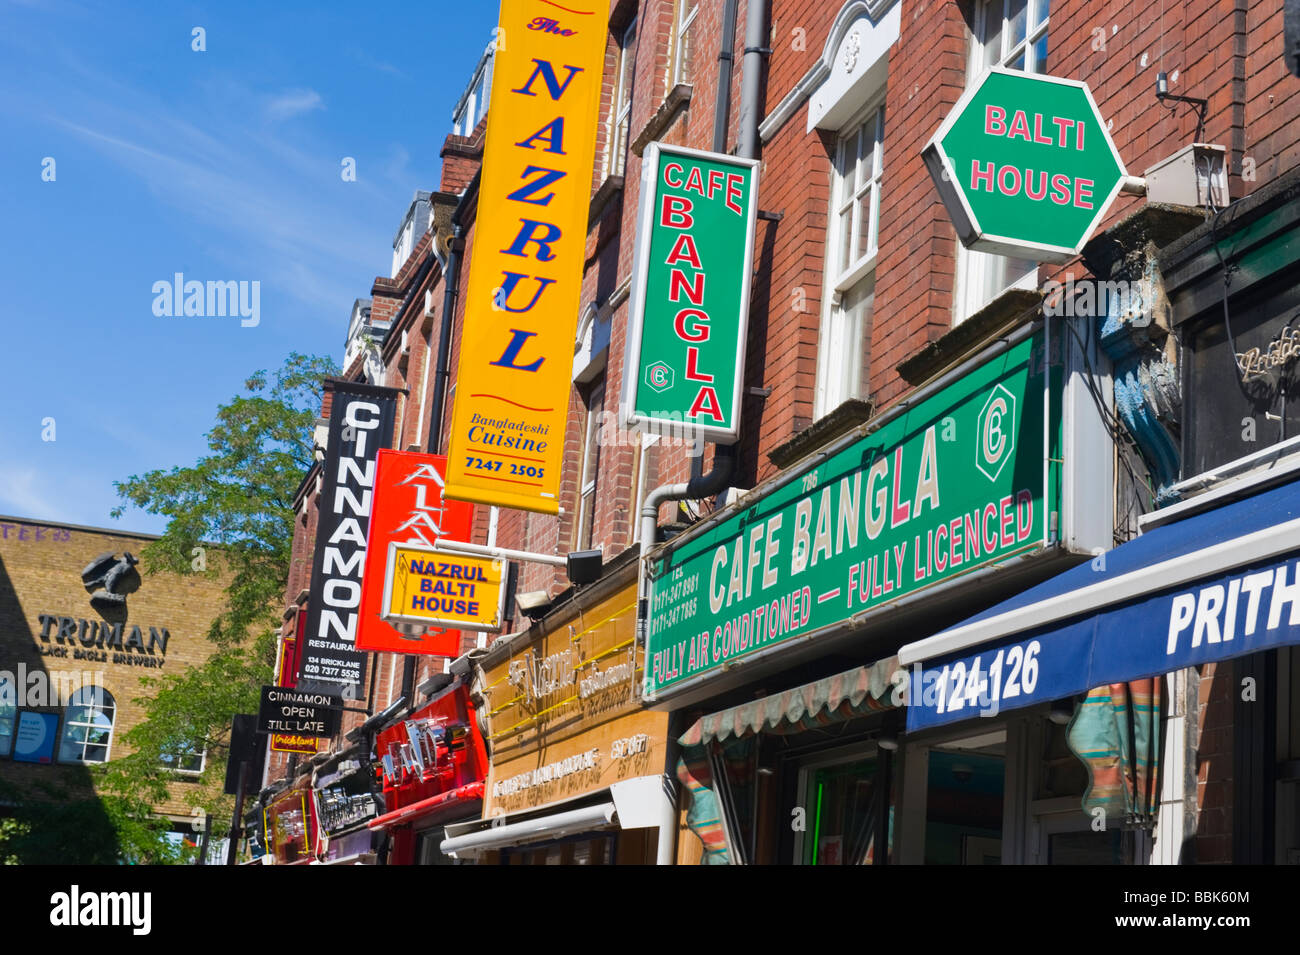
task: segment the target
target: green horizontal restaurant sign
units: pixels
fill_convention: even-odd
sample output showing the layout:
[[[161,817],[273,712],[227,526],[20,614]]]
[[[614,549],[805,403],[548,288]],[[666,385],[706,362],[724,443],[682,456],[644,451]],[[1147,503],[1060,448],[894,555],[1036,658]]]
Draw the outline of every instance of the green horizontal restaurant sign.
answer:
[[[648,589],[646,695],[652,700],[754,655],[835,626],[869,610],[1041,546],[1046,538],[1043,402],[1044,338],[1040,330],[827,458],[809,460],[793,476],[702,533],[664,548],[652,560]],[[1053,501],[1060,480],[1055,464],[1046,478]],[[1059,435],[1059,399],[1052,397],[1052,435]]]

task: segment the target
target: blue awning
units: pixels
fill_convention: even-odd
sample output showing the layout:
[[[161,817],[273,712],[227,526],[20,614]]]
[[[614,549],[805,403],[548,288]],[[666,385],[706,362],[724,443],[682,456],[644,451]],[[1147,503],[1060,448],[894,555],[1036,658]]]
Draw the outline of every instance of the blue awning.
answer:
[[[997,605],[958,626],[900,649],[900,664],[909,669],[907,726],[912,731],[1070,696],[1103,685],[1155,676],[1186,666],[1228,659],[1283,645],[1300,644],[1300,482],[1294,482],[1151,531]]]

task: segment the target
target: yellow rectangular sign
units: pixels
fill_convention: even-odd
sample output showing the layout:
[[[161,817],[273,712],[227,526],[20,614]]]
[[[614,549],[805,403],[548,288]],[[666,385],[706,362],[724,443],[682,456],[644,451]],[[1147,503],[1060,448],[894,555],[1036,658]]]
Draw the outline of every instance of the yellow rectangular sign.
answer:
[[[561,5],[540,0],[502,0],[483,162],[465,306],[466,312],[450,432],[444,498],[557,514],[571,381],[571,362],[578,315],[609,7],[607,0],[567,0]]]
[[[314,737],[303,736],[295,734],[286,734],[272,733],[271,738],[271,751],[290,753],[313,755],[319,751],[318,739]]]
[[[435,549],[409,544],[392,543],[389,547],[381,618],[388,622],[487,631],[498,630],[502,623],[507,567],[507,561],[439,552]]]

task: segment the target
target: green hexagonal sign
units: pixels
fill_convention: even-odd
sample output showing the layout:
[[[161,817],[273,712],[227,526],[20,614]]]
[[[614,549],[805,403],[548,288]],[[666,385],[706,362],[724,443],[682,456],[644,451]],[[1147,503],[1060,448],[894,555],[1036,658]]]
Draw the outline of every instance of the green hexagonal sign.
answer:
[[[970,249],[1025,257],[1046,262],[1065,262],[1080,252],[1127,178],[1125,168],[1085,82],[995,68],[965,92],[923,151],[924,159],[963,244]]]

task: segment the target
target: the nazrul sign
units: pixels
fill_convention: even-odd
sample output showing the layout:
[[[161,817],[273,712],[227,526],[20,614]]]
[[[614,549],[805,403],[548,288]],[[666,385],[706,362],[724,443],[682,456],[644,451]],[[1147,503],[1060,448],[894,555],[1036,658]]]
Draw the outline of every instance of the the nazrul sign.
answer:
[[[965,92],[921,153],[962,243],[975,250],[1022,256],[1045,262],[1064,262],[1078,254],[1101,220],[1126,179],[1124,166],[1085,82],[995,68]]]
[[[610,10],[605,0],[502,0],[473,244],[465,302],[465,335],[461,340],[455,403],[450,429],[445,495],[449,498],[557,514],[571,387],[570,362],[580,304],[592,170]]]
[[[632,289],[629,346],[623,393],[624,415],[629,424],[659,433],[697,433],[726,444],[736,440],[741,406],[753,243],[757,205],[758,161],[652,143],[645,148]]]
[[[648,589],[646,695],[652,699],[763,652],[843,623],[856,616],[970,572],[1043,546],[1059,482],[1057,469],[1044,467],[1044,351],[1042,334],[1031,336],[830,456],[814,458],[768,493],[757,492],[729,518],[680,544],[673,542],[652,559]]]

